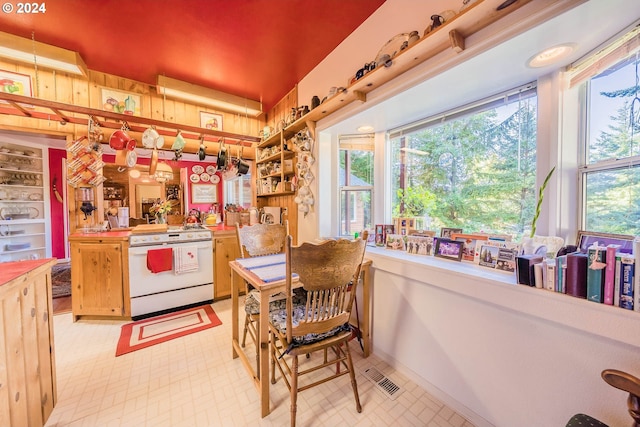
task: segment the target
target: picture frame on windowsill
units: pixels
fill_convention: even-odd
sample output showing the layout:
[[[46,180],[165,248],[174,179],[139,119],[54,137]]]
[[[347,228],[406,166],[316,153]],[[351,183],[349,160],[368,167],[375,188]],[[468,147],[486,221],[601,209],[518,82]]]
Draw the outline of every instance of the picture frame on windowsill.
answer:
[[[629,254],[633,254],[633,244],[634,236],[628,235],[595,232],[579,230],[578,233],[576,246],[580,252],[587,253],[590,246],[597,242],[602,246],[606,246],[610,244],[619,244],[621,245],[617,252]]]
[[[459,233],[458,234],[463,232],[463,228],[456,228],[442,227],[440,231],[440,237],[443,238],[450,239],[452,234],[457,233]]]
[[[456,261],[462,261],[464,242],[462,241],[458,241],[440,237],[436,239],[434,251],[434,256],[436,257],[443,258]]]
[[[473,262],[475,258],[475,253],[477,245],[484,241],[488,240],[488,235],[467,234],[459,233],[454,233],[450,235],[452,240],[462,241],[464,245],[463,250],[462,260],[467,261]]]

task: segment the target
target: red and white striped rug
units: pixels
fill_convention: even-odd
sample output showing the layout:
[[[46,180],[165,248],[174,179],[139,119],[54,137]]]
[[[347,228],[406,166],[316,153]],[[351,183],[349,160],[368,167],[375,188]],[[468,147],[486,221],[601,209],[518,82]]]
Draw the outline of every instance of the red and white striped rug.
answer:
[[[213,327],[223,324],[209,304],[138,321],[123,325],[116,351],[116,357],[128,353]]]

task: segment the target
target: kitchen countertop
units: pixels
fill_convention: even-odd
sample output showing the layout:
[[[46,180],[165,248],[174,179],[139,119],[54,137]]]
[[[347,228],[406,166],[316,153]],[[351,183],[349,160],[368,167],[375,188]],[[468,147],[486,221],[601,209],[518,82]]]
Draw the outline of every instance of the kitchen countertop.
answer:
[[[0,271],[0,286],[4,285],[17,278],[31,271],[50,263],[53,265],[57,259],[54,258],[48,258],[46,259],[30,260],[10,262],[2,263],[2,268]]]
[[[112,230],[100,232],[77,232],[69,235],[69,240],[77,240],[96,239],[123,240],[128,239],[131,234],[131,229],[115,229],[117,230]],[[235,227],[231,227],[221,224],[214,226],[205,226],[205,228],[213,232],[214,236],[226,234],[235,233]]]

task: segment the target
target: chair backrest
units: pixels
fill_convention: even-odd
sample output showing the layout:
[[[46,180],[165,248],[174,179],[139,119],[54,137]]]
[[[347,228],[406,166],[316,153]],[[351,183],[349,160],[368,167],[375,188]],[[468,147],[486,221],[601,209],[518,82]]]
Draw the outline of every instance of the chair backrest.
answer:
[[[305,243],[294,248],[291,236],[287,236],[286,251],[286,279],[287,313],[286,328],[287,338],[290,342],[294,336],[301,336],[309,334],[321,334],[347,323],[349,319],[366,247],[367,231],[357,240],[340,239],[331,239],[318,243]],[[298,275],[300,281],[307,294],[304,316],[296,327],[292,327],[292,290],[294,273]]]
[[[282,224],[257,224],[250,226],[244,226],[240,227],[236,222],[236,233],[240,250],[240,254],[242,258],[266,255],[280,253],[284,251],[285,239],[288,234],[288,220]]]

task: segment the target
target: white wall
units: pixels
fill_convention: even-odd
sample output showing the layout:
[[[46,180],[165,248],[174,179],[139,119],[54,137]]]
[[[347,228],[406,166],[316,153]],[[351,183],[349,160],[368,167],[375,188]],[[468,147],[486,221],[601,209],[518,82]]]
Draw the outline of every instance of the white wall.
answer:
[[[602,369],[615,368],[638,374],[640,370],[640,336],[635,336],[640,327],[640,317],[637,313],[535,288],[516,284],[513,275],[495,272],[464,262],[451,269],[452,261],[427,257],[398,255],[392,251],[368,248],[367,256],[373,260],[373,349],[374,353],[478,425],[543,427],[564,426],[574,413],[587,413],[612,426],[630,425],[631,420],[626,411],[626,393],[609,386],[599,377]]]

